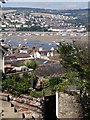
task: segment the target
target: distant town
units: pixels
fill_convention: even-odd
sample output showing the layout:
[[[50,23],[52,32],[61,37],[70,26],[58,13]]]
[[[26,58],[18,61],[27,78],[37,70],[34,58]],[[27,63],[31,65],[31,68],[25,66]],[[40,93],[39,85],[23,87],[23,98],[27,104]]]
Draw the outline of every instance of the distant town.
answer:
[[[54,31],[71,32],[69,31],[76,32],[85,32],[86,30],[86,25],[87,27],[86,21],[87,23],[88,19],[86,16],[88,11],[87,9],[83,10],[76,10],[68,11],[70,10],[64,11],[66,10],[61,11],[57,10],[49,10],[41,9],[37,9],[31,8],[33,9],[17,8],[4,8],[3,13],[3,14],[0,19],[1,19],[2,23],[1,25],[2,31],[9,31],[7,30],[16,31],[38,31],[43,32],[50,31]]]

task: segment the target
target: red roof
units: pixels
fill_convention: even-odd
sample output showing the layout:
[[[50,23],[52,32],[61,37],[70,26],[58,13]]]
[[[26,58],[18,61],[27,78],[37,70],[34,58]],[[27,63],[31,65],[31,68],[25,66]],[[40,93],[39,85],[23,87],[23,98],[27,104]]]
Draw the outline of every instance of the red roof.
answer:
[[[44,52],[42,53],[47,52],[53,52],[50,50],[41,50],[38,52]]]

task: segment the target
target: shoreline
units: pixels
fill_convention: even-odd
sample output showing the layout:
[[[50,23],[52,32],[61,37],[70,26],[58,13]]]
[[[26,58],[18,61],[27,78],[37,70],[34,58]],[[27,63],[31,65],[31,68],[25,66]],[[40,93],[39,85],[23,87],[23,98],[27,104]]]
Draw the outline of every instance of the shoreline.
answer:
[[[54,41],[59,42],[63,40],[67,42],[70,42],[74,40],[74,41],[79,42],[79,41],[83,42],[87,42],[88,40],[88,36],[76,36],[78,37],[74,36],[38,36],[32,35],[34,36],[1,36],[2,39],[9,40],[25,40],[23,39],[31,40],[44,41],[53,42]]]

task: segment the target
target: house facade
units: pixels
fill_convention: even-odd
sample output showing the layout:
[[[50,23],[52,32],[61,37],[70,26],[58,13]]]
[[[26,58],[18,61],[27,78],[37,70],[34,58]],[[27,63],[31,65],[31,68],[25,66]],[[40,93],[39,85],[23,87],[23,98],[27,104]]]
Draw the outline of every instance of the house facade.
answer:
[[[0,45],[0,70],[2,70],[4,74],[5,71],[4,70],[4,53],[7,51],[4,49],[5,48]]]

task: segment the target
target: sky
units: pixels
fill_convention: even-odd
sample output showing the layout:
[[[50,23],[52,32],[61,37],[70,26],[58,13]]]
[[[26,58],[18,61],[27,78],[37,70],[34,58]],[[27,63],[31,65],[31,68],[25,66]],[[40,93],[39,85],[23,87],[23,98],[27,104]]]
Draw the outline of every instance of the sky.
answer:
[[[89,0],[42,0],[44,1],[40,0],[7,0],[5,1],[14,2],[89,2]]]
[[[5,0],[7,1],[6,4],[3,5],[3,7],[22,7],[37,8],[43,8],[50,9],[48,8],[53,9],[79,9],[88,8],[88,4],[89,0],[43,0],[43,3],[42,0],[7,0],[9,1]]]

